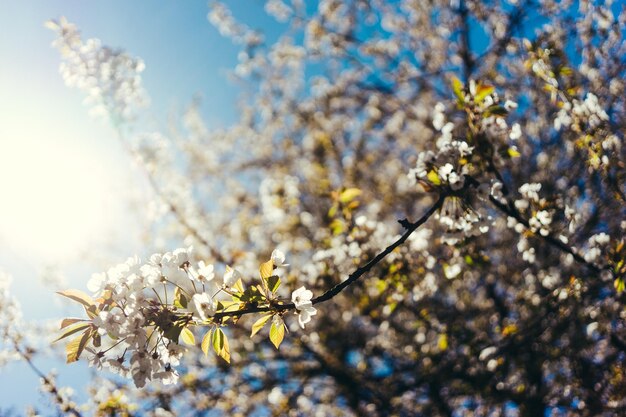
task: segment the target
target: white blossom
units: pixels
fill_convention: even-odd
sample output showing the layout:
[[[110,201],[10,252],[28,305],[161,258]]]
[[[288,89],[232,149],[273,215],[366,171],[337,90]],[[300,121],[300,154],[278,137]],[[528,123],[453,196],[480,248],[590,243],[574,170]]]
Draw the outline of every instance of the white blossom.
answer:
[[[216,311],[216,307],[213,299],[208,293],[202,293],[193,295],[191,302],[193,303],[194,309],[198,315],[201,321],[206,321],[210,317],[214,315]]]

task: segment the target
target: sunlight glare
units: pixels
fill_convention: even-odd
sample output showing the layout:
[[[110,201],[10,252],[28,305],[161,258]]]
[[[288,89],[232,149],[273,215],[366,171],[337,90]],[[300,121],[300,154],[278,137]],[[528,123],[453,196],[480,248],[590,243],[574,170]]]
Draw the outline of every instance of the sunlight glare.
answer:
[[[107,201],[111,189],[103,168],[99,166],[96,153],[75,149],[71,142],[60,138],[53,138],[43,132],[37,139],[15,136],[11,141],[5,137],[0,140],[0,188],[3,194],[0,204],[0,244],[16,251],[25,252],[29,255],[51,260],[69,259],[83,252],[87,245],[110,226],[107,220]]]

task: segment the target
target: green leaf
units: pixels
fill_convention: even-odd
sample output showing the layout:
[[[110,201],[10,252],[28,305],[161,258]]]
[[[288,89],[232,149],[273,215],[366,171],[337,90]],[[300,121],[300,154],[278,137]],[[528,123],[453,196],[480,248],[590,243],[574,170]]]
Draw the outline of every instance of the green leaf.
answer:
[[[277,326],[275,322],[273,322],[271,326],[269,336],[270,340],[274,345],[275,346],[277,350],[278,349],[284,338],[285,331],[284,322]]]
[[[209,347],[211,344],[211,340],[213,329],[210,329],[204,336],[201,343],[201,348],[206,357],[208,354]]]
[[[279,277],[275,275],[271,275],[266,281],[268,287],[271,292],[276,292],[280,285],[281,281]]]
[[[186,344],[191,346],[195,346],[195,337],[193,333],[190,329],[186,327],[181,330],[180,337],[181,341]]]
[[[53,342],[53,343],[58,341],[71,335],[86,329],[91,326],[91,322],[81,322],[70,326],[56,339]]]
[[[228,363],[230,363],[230,350],[228,340],[226,336],[222,330],[218,328],[213,334],[212,339],[213,348],[217,355],[223,359]]]
[[[357,188],[349,188],[345,190],[340,194],[339,199],[342,204],[346,204],[350,202],[362,194],[361,190]]]
[[[273,260],[270,260],[260,265],[260,275],[262,279],[264,279],[268,278],[273,274],[274,266]]]
[[[618,278],[614,281],[614,285],[616,290],[618,294],[620,294],[624,291],[626,286],[625,283],[624,279],[620,278]]]
[[[169,325],[168,327],[164,328],[162,328],[163,334],[164,337],[176,343],[178,343],[179,338],[182,330],[182,327],[178,325]]]
[[[87,294],[79,290],[69,289],[71,290],[59,291],[58,290],[57,294],[64,296],[80,303],[87,307],[95,305],[95,301]]]
[[[264,298],[262,294],[259,290],[257,286],[251,286],[246,289],[242,295],[240,299],[244,302],[258,302],[263,300]]]
[[[252,337],[261,330],[264,326],[270,319],[272,316],[270,313],[269,315],[265,315],[258,319],[252,326],[251,333],[250,337]]]
[[[74,362],[78,360],[88,341],[90,337],[90,332],[86,330],[83,334],[72,340],[67,344],[66,349],[66,361],[68,364]]]
[[[504,116],[508,114],[508,111],[503,107],[499,105],[495,104],[486,109],[484,113],[483,112],[483,117],[488,117],[492,115],[500,116]]]

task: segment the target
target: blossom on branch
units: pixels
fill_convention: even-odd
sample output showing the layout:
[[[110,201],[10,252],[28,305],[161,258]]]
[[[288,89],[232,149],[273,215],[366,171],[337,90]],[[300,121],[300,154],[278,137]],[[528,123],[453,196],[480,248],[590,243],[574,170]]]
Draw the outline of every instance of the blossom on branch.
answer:
[[[292,294],[292,300],[298,312],[298,322],[301,328],[304,329],[306,324],[311,321],[311,317],[317,314],[317,310],[313,307],[312,302],[312,298],[313,294],[303,286],[295,290]]]

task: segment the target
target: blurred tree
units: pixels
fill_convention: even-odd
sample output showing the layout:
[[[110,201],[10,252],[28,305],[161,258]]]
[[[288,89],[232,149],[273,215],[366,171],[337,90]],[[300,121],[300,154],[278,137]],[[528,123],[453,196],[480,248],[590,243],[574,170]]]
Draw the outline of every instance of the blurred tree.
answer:
[[[222,3],[211,3],[209,21],[242,48],[232,76],[244,89],[239,122],[226,129],[212,130],[203,123],[196,100],[169,131],[136,133],[133,116],[146,101],[139,78],[143,62],[93,40],[83,41],[75,27],[64,20],[50,24],[58,34],[65,79],[88,93],[97,110],[111,117],[128,149],[140,160],[155,190],[155,242],[182,242],[195,248],[168,253],[143,265],[134,259],[89,282],[99,300],[83,302],[91,312],[82,352],[95,366],[118,370],[144,389],[136,390],[124,382],[97,381],[89,411],[98,415],[226,415],[565,416],[620,415],[626,412],[624,277],[625,272],[624,95],[626,9],[609,1],[507,0],[354,1],[323,0],[314,7],[301,0],[267,0],[265,10],[285,26],[285,34],[272,44],[241,22]],[[150,344],[156,365],[140,357],[153,336],[121,353],[100,348],[98,331],[124,328],[132,318],[114,318],[114,302],[130,309],[129,287],[152,288],[162,276],[179,288],[168,299],[142,301],[136,328],[150,328],[170,357]],[[189,348],[183,356],[177,341],[199,345],[205,330],[218,355],[203,355],[200,348]],[[265,311],[268,325],[250,339],[249,331]],[[280,266],[280,283],[271,282],[273,267],[282,265],[281,250],[291,266]],[[284,321],[289,331],[278,350],[273,345]],[[228,303],[214,295],[219,292],[235,296]],[[315,296],[292,292],[303,285]],[[303,331],[291,311],[307,326]],[[146,285],[150,273],[159,278]]]

